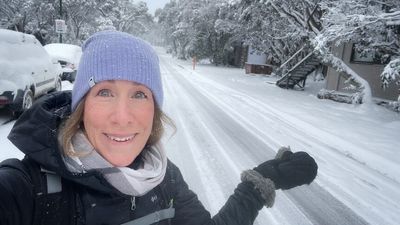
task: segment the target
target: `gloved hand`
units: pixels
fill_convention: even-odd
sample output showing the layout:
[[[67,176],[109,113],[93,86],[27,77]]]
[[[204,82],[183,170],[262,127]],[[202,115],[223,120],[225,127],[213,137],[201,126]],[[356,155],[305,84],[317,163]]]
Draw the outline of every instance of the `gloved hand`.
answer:
[[[318,167],[314,159],[310,155],[305,152],[296,152],[294,153],[290,151],[290,148],[283,147],[279,150],[275,159],[267,161],[254,168],[254,170],[258,172],[266,178],[270,179],[274,182],[276,189],[288,189],[305,184],[310,184],[315,178],[317,174]]]

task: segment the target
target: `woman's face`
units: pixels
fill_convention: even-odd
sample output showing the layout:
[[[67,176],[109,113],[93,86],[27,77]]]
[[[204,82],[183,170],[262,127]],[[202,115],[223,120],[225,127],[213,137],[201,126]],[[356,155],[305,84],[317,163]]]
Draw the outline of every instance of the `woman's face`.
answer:
[[[145,86],[129,81],[103,81],[91,88],[86,97],[83,115],[83,121],[86,134],[89,140],[96,150],[100,154],[108,161],[115,166],[129,166],[143,149],[151,133],[154,114],[154,102],[152,92]]]

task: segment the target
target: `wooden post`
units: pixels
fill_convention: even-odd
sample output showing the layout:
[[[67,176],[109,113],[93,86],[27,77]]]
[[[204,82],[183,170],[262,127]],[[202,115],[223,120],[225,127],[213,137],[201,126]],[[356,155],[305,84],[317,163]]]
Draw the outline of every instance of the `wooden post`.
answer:
[[[195,55],[192,59],[192,62],[193,70],[195,70],[196,62],[197,59]]]

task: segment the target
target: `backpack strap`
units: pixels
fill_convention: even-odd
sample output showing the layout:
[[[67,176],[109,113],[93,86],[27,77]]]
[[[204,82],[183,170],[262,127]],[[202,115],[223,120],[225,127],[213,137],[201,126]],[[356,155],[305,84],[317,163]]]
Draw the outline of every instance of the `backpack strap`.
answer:
[[[37,222],[40,217],[40,213],[39,215],[40,210],[38,210],[38,202],[37,200],[38,196],[43,195],[43,194],[40,182],[39,169],[37,168],[31,163],[27,160],[24,159],[23,161],[20,160],[15,158],[11,158],[5,160],[1,162],[0,167],[5,167],[12,168],[21,172],[26,175],[27,178],[29,178],[31,183],[33,187],[33,192],[35,199],[34,205],[33,220],[33,224],[41,224]]]
[[[35,199],[35,207],[33,224],[42,225],[54,224],[55,225],[67,225],[72,224],[74,209],[75,198],[73,193],[63,184],[61,177],[53,172],[43,169],[35,162],[26,157],[21,162],[25,165],[30,176],[34,187]]]
[[[166,172],[164,180],[166,181],[160,186],[159,185],[159,189],[163,199],[164,199],[164,203],[167,208],[164,213],[169,215],[163,219],[168,219],[168,224],[171,225],[172,223],[172,219],[175,215],[174,202],[174,197],[176,193],[176,188],[175,190],[176,184],[176,172],[174,167],[172,163],[168,160]]]
[[[42,182],[39,165],[33,162],[26,157],[22,160],[23,163],[26,167],[30,177],[32,181],[34,194],[35,196],[35,206],[33,224],[42,224],[40,223],[41,213],[41,207],[42,205],[41,200],[43,199],[43,195],[45,195],[44,191],[42,187]]]
[[[58,193],[62,191],[62,188],[61,177],[53,172],[45,169],[41,167],[41,172],[45,174],[46,183],[47,189],[47,194]]]

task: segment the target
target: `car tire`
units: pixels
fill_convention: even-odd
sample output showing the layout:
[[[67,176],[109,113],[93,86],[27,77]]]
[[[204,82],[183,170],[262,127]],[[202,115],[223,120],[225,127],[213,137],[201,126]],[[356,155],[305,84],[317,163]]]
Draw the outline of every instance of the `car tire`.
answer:
[[[77,71],[75,70],[74,72],[70,73],[70,75],[68,79],[70,83],[73,83],[75,80]]]
[[[33,102],[34,100],[32,91],[29,89],[28,89],[24,91],[22,98],[19,104],[16,105],[16,108],[14,108],[13,113],[15,117],[19,117],[23,112],[30,108],[33,104]]]
[[[61,91],[62,89],[62,84],[61,79],[58,79],[56,83],[56,86],[55,91]]]
[[[62,89],[62,84],[61,79],[57,79],[57,81],[56,81],[54,89],[53,89],[49,92],[55,92],[63,90]]]
[[[34,102],[32,91],[28,89],[28,90],[25,91],[22,104],[21,108],[21,112],[22,112],[28,109],[33,105],[33,100]]]

